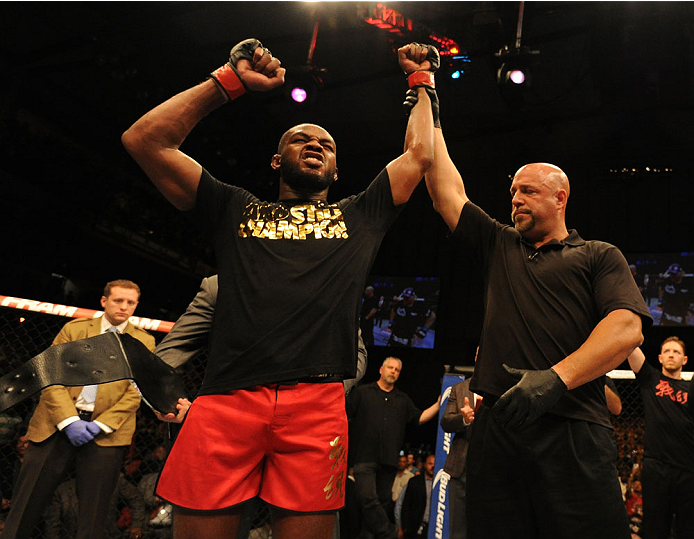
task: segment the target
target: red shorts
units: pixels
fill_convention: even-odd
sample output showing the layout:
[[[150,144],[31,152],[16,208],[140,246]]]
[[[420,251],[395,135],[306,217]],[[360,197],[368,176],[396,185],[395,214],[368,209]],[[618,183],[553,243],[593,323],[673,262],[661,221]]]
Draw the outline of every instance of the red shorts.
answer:
[[[303,383],[287,386],[260,386],[219,395],[198,396],[190,408],[181,430],[163,468],[156,490],[157,495],[175,505],[196,510],[217,510],[231,507],[259,495],[261,499],[276,507],[299,512],[334,511],[344,506],[344,484],[347,469],[347,424],[343,384],[339,383]]]

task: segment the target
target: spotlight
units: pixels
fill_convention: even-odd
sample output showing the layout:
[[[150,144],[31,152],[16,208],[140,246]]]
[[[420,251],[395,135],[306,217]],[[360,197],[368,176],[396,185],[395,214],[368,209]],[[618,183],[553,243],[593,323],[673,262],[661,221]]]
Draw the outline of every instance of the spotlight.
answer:
[[[519,69],[515,69],[508,73],[508,77],[511,82],[518,85],[522,84],[526,82],[526,76],[523,70]]]
[[[288,68],[285,85],[284,85],[287,97],[296,105],[307,105],[315,101],[319,92],[323,86],[321,75],[325,70],[306,65],[294,68]]]
[[[500,85],[513,84],[519,86],[530,86],[532,81],[531,73],[530,69],[531,65],[536,64],[539,51],[534,51],[524,47],[512,49],[505,47],[495,55],[502,62],[497,72],[497,80]]]
[[[308,93],[306,89],[300,86],[296,86],[291,90],[290,95],[293,100],[298,103],[302,103],[308,98]]]
[[[497,73],[497,81],[501,89],[502,95],[506,100],[512,104],[519,105],[524,101],[524,96],[526,89],[532,85],[532,76],[531,67],[537,63],[539,59],[539,51],[531,50],[526,47],[518,47],[511,49],[505,47],[495,54],[501,63]]]

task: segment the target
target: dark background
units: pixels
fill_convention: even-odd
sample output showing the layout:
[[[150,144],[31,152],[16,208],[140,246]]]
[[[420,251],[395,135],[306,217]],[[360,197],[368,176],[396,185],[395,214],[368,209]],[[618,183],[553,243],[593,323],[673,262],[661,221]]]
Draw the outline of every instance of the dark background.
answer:
[[[400,37],[363,22],[376,3],[356,2],[79,2],[8,2],[0,4],[0,69],[4,81],[0,88],[0,184],[3,249],[0,294],[96,308],[105,281],[129,277],[143,288],[138,315],[175,321],[196,292],[201,278],[214,272],[214,258],[208,244],[155,190],[121,147],[119,135],[142,114],[172,95],[200,81],[226,60],[230,47],[246,37],[258,37],[288,67],[288,77],[306,65],[314,24],[320,22],[312,65],[323,70],[324,87],[314,102],[301,108],[289,102],[282,91],[244,97],[212,114],[197,127],[182,148],[219,178],[241,186],[268,200],[277,197],[277,179],[268,165],[282,131],[299,122],[310,121],[326,127],[338,142],[340,179],[331,193],[331,201],[359,191],[401,150],[406,120],[400,107],[406,87],[394,50],[410,41],[430,42],[429,31],[456,40],[471,60],[459,81],[437,75],[442,122],[450,151],[465,180],[469,197],[495,218],[509,223],[509,180],[517,168],[533,160],[556,163],[566,171],[573,187],[566,222],[585,238],[609,241],[627,253],[692,251],[692,120],[694,89],[694,4],[687,2],[525,2],[522,45],[540,51],[531,86],[520,102],[506,100],[496,82],[497,51],[516,40],[518,2],[393,2],[387,4],[415,22],[415,31]],[[423,407],[433,402],[445,364],[471,364],[479,323],[479,276],[446,245],[446,229],[421,185],[385,240],[373,270],[373,275],[438,276],[442,279],[436,350],[401,353],[405,363],[400,385]],[[644,348],[652,361],[665,332],[657,328],[647,333]],[[374,348],[367,379],[373,379],[386,351]],[[691,330],[679,335],[694,346]]]

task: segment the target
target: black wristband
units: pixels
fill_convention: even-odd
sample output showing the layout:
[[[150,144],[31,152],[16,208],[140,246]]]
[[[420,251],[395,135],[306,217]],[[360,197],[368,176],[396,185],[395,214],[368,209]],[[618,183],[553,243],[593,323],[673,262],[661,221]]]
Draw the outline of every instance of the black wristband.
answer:
[[[439,106],[439,102],[436,90],[434,88],[426,86],[421,86],[426,90],[431,102],[432,114],[435,129],[436,128],[441,128]],[[403,105],[406,116],[409,116],[413,107],[418,101],[417,88],[412,88],[407,91]]]

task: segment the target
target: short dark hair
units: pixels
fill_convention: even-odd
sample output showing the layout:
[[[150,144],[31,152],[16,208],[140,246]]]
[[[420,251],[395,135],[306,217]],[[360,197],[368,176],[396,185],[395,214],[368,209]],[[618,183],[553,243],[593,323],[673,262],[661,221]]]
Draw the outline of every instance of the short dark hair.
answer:
[[[666,343],[670,342],[674,342],[678,344],[682,347],[683,355],[686,355],[686,346],[684,342],[679,337],[675,336],[670,336],[665,339],[661,344],[660,348],[660,352],[662,352],[663,347]]]
[[[118,279],[107,283],[104,288],[103,295],[104,297],[108,298],[112,292],[112,288],[117,287],[132,289],[136,290],[138,295],[139,300],[141,293],[140,288],[137,284],[132,281],[123,279]]]

